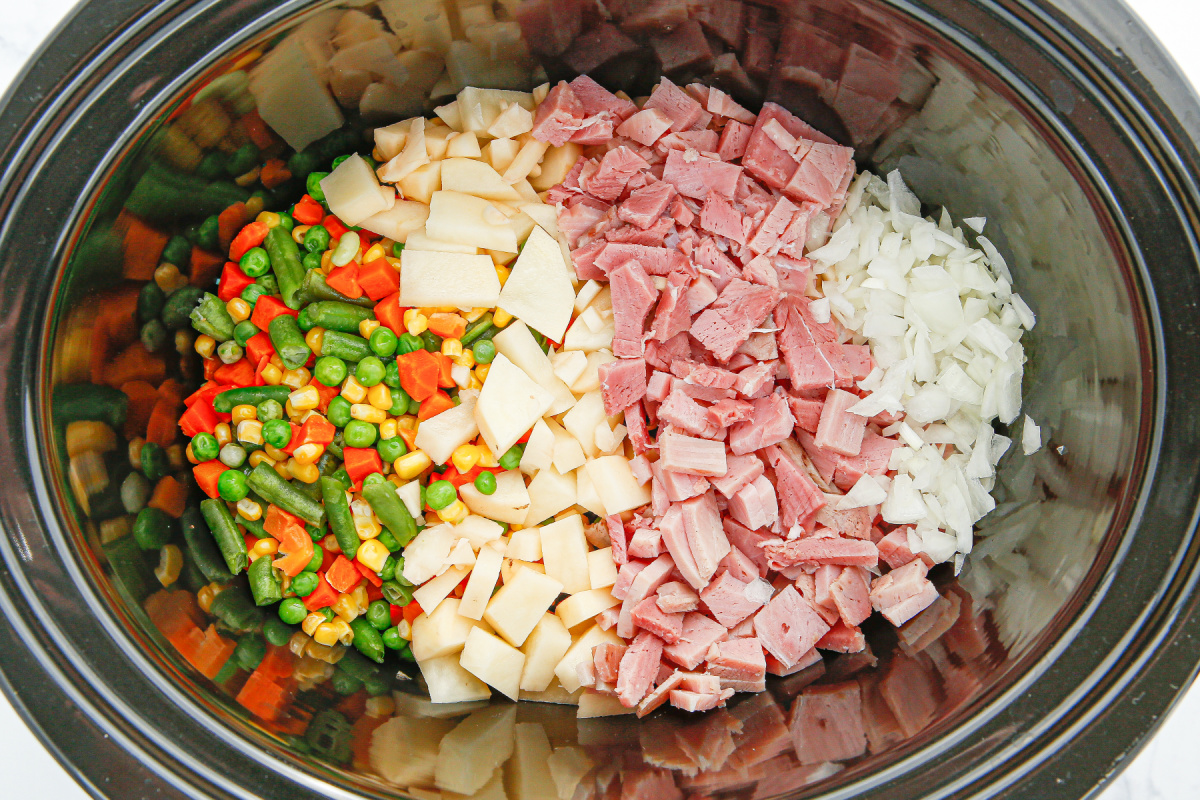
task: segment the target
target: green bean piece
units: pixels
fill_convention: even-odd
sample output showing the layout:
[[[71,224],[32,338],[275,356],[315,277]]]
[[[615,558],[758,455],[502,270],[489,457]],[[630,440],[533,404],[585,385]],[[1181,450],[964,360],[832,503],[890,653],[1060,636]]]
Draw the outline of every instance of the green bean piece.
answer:
[[[276,577],[271,556],[264,556],[258,558],[250,564],[248,571],[249,584],[256,605],[261,607],[275,604],[282,599],[281,581]]]
[[[260,152],[257,146],[248,142],[233,153],[229,158],[226,165],[226,172],[231,177],[237,177],[251,170],[259,161]]]
[[[226,308],[225,303],[212,293],[205,293],[196,307],[191,312],[189,316],[193,326],[199,332],[210,336],[219,342],[223,342],[233,338],[234,323]]]
[[[267,400],[273,400],[281,404],[286,403],[292,390],[288,386],[279,385],[277,386],[258,386],[229,389],[216,395],[213,401],[214,410],[220,413],[230,413],[235,406],[246,404],[255,406]]]
[[[128,395],[116,388],[88,383],[59,385],[54,390],[52,408],[55,422],[62,425],[77,421],[103,421],[113,428],[119,430],[123,427],[128,408]]]
[[[200,510],[226,563],[230,572],[235,575],[248,567],[248,553],[244,539],[240,533],[224,501],[216,499],[207,499],[200,502]]]
[[[411,541],[416,535],[416,525],[408,509],[396,494],[395,487],[390,481],[368,487],[364,485],[363,496],[380,520],[400,542]]]
[[[374,308],[375,302],[365,295],[360,298],[351,298],[328,286],[325,277],[319,270],[310,269],[305,275],[301,285],[301,289],[297,296],[301,304],[320,301],[336,301],[366,308]]]
[[[372,355],[367,340],[360,336],[336,330],[327,330],[323,336],[322,355],[327,356],[335,356],[349,362],[359,362]]]
[[[384,581],[380,588],[386,600],[393,605],[402,606],[408,605],[412,600],[413,587],[407,587],[394,580],[392,581]]]
[[[331,476],[319,478],[322,497],[329,522],[329,526],[343,554],[349,559],[355,558],[360,542],[345,493],[346,487],[336,478]]]
[[[381,580],[394,580],[398,562],[396,557],[389,555],[385,561],[378,574]]]
[[[373,310],[348,303],[337,301],[318,301],[306,307],[310,320],[315,326],[328,330],[334,330],[357,334],[359,330],[360,323],[365,320],[371,320],[375,318]]]
[[[252,596],[247,588],[236,584],[218,593],[214,599],[209,611],[231,629],[237,632],[257,631],[261,629],[267,615],[254,604]]]
[[[259,463],[251,472],[248,479],[249,487],[267,502],[272,503],[314,525],[321,526],[325,523],[325,511],[321,504],[301,493],[271,467],[264,463]]]
[[[157,319],[162,310],[166,300],[166,296],[162,290],[153,280],[144,285],[139,294],[137,306],[139,320],[144,323],[153,319]]]
[[[377,663],[383,663],[385,651],[381,635],[364,617],[359,617],[349,624],[354,633],[353,645],[364,656]]]
[[[268,615],[263,626],[263,634],[267,642],[273,646],[280,647],[287,645],[293,633],[290,627],[280,620],[278,615]]]
[[[235,657],[231,656],[221,668],[213,679],[214,683],[221,685],[229,681],[239,672],[240,668]]]
[[[176,235],[169,240],[160,257],[161,261],[173,264],[185,271],[189,265],[191,257],[191,245],[184,236]]]
[[[142,326],[139,336],[144,348],[150,353],[154,353],[160,350],[166,343],[168,334],[162,323],[157,319],[151,319]]]
[[[201,288],[192,286],[184,286],[171,294],[166,300],[163,305],[160,318],[168,330],[178,330],[188,327],[190,320],[190,315],[205,293]]]
[[[248,671],[252,671],[257,668],[264,658],[266,653],[266,644],[262,636],[252,634],[241,638],[238,642],[231,660],[236,662],[238,666]]]
[[[277,278],[284,303],[290,308],[297,310],[304,305],[296,299],[305,275],[298,246],[291,237],[290,233],[281,226],[277,226],[269,232],[264,243],[273,270]]]
[[[172,536],[174,520],[169,516],[159,509],[146,507],[140,511],[133,525],[133,536],[142,550],[155,550],[160,549],[169,542]]]
[[[283,361],[286,369],[296,369],[305,365],[312,353],[305,340],[295,318],[287,314],[280,314],[270,321],[268,330],[273,346]]]
[[[234,576],[229,570],[201,513],[197,506],[188,506],[181,517],[184,541],[189,555],[206,580],[222,584],[232,580]]]
[[[467,326],[460,340],[464,347],[468,346],[477,339],[488,329],[493,326],[493,314],[488,312]]]

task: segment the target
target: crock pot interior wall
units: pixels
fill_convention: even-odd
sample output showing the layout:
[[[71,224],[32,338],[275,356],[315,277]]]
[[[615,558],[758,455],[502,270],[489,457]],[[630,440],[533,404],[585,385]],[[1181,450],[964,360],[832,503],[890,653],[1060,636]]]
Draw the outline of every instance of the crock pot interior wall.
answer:
[[[943,575],[947,594],[973,605],[989,641],[976,663],[948,674],[932,672],[912,678],[935,695],[939,708],[917,727],[856,761],[794,766],[767,795],[795,792],[847,796],[869,783],[888,784],[899,796],[933,796],[929,789],[1037,727],[1046,709],[1017,703],[1013,681],[1028,689],[1034,662],[1073,640],[1084,620],[1078,615],[1116,553],[1140,476],[1154,376],[1141,290],[1122,242],[1132,238],[1112,193],[1136,194],[1137,186],[1105,186],[1112,164],[1094,170],[1097,150],[1076,125],[1109,109],[1068,71],[1024,80],[1016,53],[1033,47],[1000,10],[832,2],[794,4],[790,35],[804,33],[884,52],[907,67],[902,93],[873,128],[849,117],[854,88],[818,73],[833,102],[800,75],[804,51],[779,64],[765,94],[805,116],[834,125],[837,137],[854,144],[881,170],[899,166],[917,193],[930,203],[948,205],[957,217],[987,215],[989,234],[1009,261],[1017,288],[1040,316],[1029,347],[1025,395],[1031,415],[1052,433],[1051,447],[1030,460],[1011,454],[1001,470],[1000,509],[981,526],[986,536],[958,582]],[[210,755],[195,752],[204,743],[235,742],[237,764],[277,763],[280,750],[244,720],[244,714],[178,658],[103,565],[96,524],[79,517],[66,480],[66,460],[48,449],[32,460],[36,480],[44,462],[53,478],[36,484],[49,530],[30,533],[39,543],[20,556],[35,568],[49,557],[55,583],[64,580],[65,615],[81,628],[93,611],[103,622],[68,650],[76,678],[121,717],[130,745],[178,759],[208,782],[233,790]],[[97,178],[78,202],[89,216],[56,220],[59,243],[76,242],[56,293],[50,322],[55,338],[42,368],[49,387],[87,377],[78,352],[89,343],[97,288],[116,282],[121,264],[111,234],[112,220],[163,133],[152,126],[198,85],[191,74],[176,87],[182,65],[163,54],[173,47],[201,61],[243,51],[228,35],[243,25],[258,31],[265,4],[222,8],[195,3],[155,19],[143,64],[116,74],[114,87],[93,86],[95,92],[125,90],[121,121],[136,115],[142,128],[126,130],[130,140],[105,155],[111,140],[83,142],[79,124],[45,150],[70,147]],[[577,735],[635,751],[647,744],[647,733],[697,722],[671,716],[649,723],[597,724],[581,727]],[[870,632],[882,664],[856,674],[842,661],[843,678],[855,674],[867,689],[905,677],[909,656],[893,655],[895,636],[882,629]],[[290,760],[287,776],[253,775],[260,794],[293,780],[314,787],[312,774],[294,768],[305,761],[338,782],[355,777],[302,757]],[[979,40],[974,53],[963,52],[954,32],[929,18],[934,11],[971,28]],[[643,91],[652,65],[633,59],[608,73]],[[805,686],[783,680],[773,690],[784,713]],[[211,32],[211,40],[183,48],[174,24]],[[181,748],[152,740],[169,722],[184,730]],[[128,691],[144,690],[148,681],[160,695],[127,707]],[[61,428],[40,417],[44,441],[61,441]],[[522,708],[520,713],[551,721],[554,710]],[[568,77],[561,63],[546,59],[551,78]],[[186,19],[192,11],[210,15],[208,29]],[[146,673],[136,682],[115,673],[130,668]],[[195,722],[172,710],[176,706],[197,710]],[[271,10],[275,21],[300,4]],[[1112,140],[1113,152],[1129,150],[1128,141]],[[66,536],[51,519],[58,507]],[[41,308],[47,293],[28,301]]]

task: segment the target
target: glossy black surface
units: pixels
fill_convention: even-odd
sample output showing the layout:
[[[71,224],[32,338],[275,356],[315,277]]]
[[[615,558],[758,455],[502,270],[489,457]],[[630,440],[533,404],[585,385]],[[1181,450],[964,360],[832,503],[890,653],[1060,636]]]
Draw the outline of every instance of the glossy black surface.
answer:
[[[122,265],[109,240],[117,212],[161,139],[165,114],[253,45],[274,40],[304,3],[179,2],[147,12],[136,3],[89,3],[66,23],[0,110],[0,290],[10,307],[0,345],[4,402],[0,443],[3,592],[6,687],[35,728],[94,794],[107,797],[404,796],[400,787],[430,782],[419,766],[453,726],[499,765],[515,734],[537,738],[536,722],[552,747],[581,747],[598,767],[586,780],[595,796],[629,796],[650,768],[698,796],[845,798],[876,790],[892,797],[1083,797],[1128,759],[1197,669],[1194,525],[1197,493],[1195,401],[1198,257],[1192,226],[1200,201],[1194,182],[1200,106],[1147,34],[1118,4],[781,2],[754,12],[734,0],[719,6],[670,4],[608,4],[621,27],[642,41],[697,18],[746,61],[751,81],[704,66],[681,73],[724,84],[747,104],[775,99],[849,144],[878,169],[899,166],[920,197],[962,216],[982,215],[1039,320],[1027,349],[1026,408],[1052,434],[1051,449],[1004,462],[999,509],[980,526],[985,535],[960,580],[942,575],[944,616],[929,635],[871,630],[878,666],[845,656],[701,719],[666,713],[650,718],[575,721],[570,709],[527,704],[446,716],[410,695],[373,744],[375,756],[348,768],[289,748],[287,735],[262,727],[176,655],[102,559],[95,525],[78,512],[66,484],[60,427],[46,412],[53,386],[90,379],[91,326]],[[866,755],[827,748],[791,718],[807,697],[857,680],[870,747]],[[525,38],[550,78],[567,77],[579,66],[577,34],[594,31],[598,20],[559,2],[549,16],[520,11]],[[621,54],[591,72],[611,87],[644,93],[660,70],[653,45]],[[755,74],[745,48],[756,36],[784,47]],[[541,797],[519,781],[519,763],[507,762],[507,797]],[[724,27],[712,21],[717,9],[747,15]],[[304,712],[331,701],[307,695]]]

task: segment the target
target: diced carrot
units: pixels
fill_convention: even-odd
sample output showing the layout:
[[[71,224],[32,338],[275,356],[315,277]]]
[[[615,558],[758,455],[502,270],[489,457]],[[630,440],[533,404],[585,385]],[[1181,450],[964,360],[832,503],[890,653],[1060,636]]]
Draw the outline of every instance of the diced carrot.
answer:
[[[317,588],[309,595],[304,600],[305,607],[310,611],[312,611],[329,606],[336,602],[338,597],[338,592],[331,586],[323,573],[318,573],[319,583]]]
[[[146,599],[144,607],[152,623],[168,639],[177,632],[196,627],[205,617],[200,610],[193,593],[181,589],[174,590],[159,590]]]
[[[422,422],[455,406],[454,402],[445,392],[437,391],[425,400],[421,402],[417,417]]]
[[[218,297],[223,301],[227,302],[241,295],[243,290],[254,283],[255,279],[247,276],[237,263],[228,260],[224,266],[218,288]]]
[[[414,399],[423,401],[432,395],[437,389],[440,370],[440,364],[435,355],[422,349],[405,354],[398,355],[396,359],[402,388]]]
[[[394,626],[398,625],[403,619],[403,607],[391,603],[389,607],[391,625]]]
[[[286,574],[293,577],[301,573],[312,560],[314,552],[313,542],[303,525],[285,527],[277,537],[280,542],[279,550],[287,555],[274,561],[274,566],[280,569]]]
[[[220,475],[227,469],[226,465],[215,459],[193,466],[193,474],[198,486],[209,497],[214,499],[219,496],[217,485]]]
[[[321,223],[330,233],[331,241],[336,241],[349,230],[336,216],[329,214],[324,217]]]
[[[293,209],[293,218],[299,223],[307,225],[315,225],[321,222],[324,215],[324,210],[321,205],[313,198],[309,194],[305,194],[296,204]]]
[[[252,248],[261,245],[270,230],[265,223],[255,221],[245,225],[232,241],[229,248],[229,256],[231,260],[240,261],[243,255]]]
[[[338,554],[326,543],[322,544],[323,550],[323,558],[322,563],[317,571],[325,574],[332,565]],[[336,546],[336,537],[331,536],[326,538],[332,538]]]
[[[266,189],[273,189],[290,179],[292,174],[282,159],[270,159],[263,164],[260,171],[260,181]]]
[[[411,624],[415,619],[423,613],[423,609],[415,599],[403,607],[403,619]]]
[[[236,235],[250,220],[245,203],[239,201],[234,203],[223,210],[218,216],[218,238],[221,252],[227,252]]]
[[[222,362],[217,357],[212,357],[203,360],[203,375],[205,380],[213,380],[216,371],[222,366]]]
[[[130,381],[141,380],[156,385],[165,378],[166,366],[163,358],[150,353],[138,341],[127,347],[110,362],[105,371],[103,382],[115,389]]]
[[[119,347],[123,347],[138,340],[140,329],[137,313],[138,296],[141,287],[133,283],[126,283],[111,290],[100,293],[95,299],[97,307],[96,326],[104,328],[112,341]]]
[[[318,409],[322,414],[327,412],[330,401],[340,393],[340,388],[335,386],[334,387],[326,386],[314,379],[308,384],[317,389],[319,396],[319,402]]]
[[[376,573],[356,558],[353,563],[360,574],[364,578],[373,586],[381,586],[382,580]]]
[[[354,261],[344,266],[333,269],[326,277],[326,282],[328,286],[352,299],[357,299],[363,297],[363,290],[359,283],[358,278],[359,269]]]
[[[484,468],[477,465],[465,473],[460,473],[451,463],[447,468],[440,478],[451,483],[456,487],[460,487],[468,483],[472,483],[480,473],[486,471],[495,474],[499,474],[505,470],[499,467],[491,468]]]
[[[210,287],[217,278],[226,260],[222,255],[210,253],[198,247],[193,246],[190,257],[190,273],[189,284],[205,288]]]
[[[177,519],[181,516],[186,507],[187,491],[183,484],[178,481],[169,475],[160,479],[156,485],[147,506],[156,508]]]
[[[170,398],[160,397],[157,401],[149,418],[145,435],[148,442],[152,442],[166,448],[174,442],[179,420],[179,404]]]
[[[222,384],[230,384],[237,387],[246,387],[254,385],[255,373],[255,366],[245,357],[232,364],[224,364],[216,370],[213,377]]]
[[[428,319],[428,329],[440,337],[459,339],[466,331],[466,320],[458,314],[439,312],[431,315]]]
[[[399,291],[399,272],[386,259],[381,257],[362,265],[358,271],[358,284],[368,297],[377,302]],[[430,330],[433,330],[432,317],[430,323]]]
[[[251,360],[256,363],[259,363],[265,359],[268,360],[275,354],[274,348],[269,335],[264,329],[248,340],[245,349]],[[261,302],[261,296],[258,301]]]
[[[378,586],[371,582],[373,578],[368,578],[368,583],[366,587],[368,602],[374,602],[378,600],[384,599],[382,592],[380,588],[382,584],[382,580],[380,578]]]
[[[214,624],[210,624],[203,634],[203,640],[200,645],[187,660],[206,677],[210,679],[215,678],[232,654],[236,646],[235,641],[221,637]]]
[[[169,240],[169,235],[150,226],[139,218],[123,210],[120,215],[124,229],[122,274],[127,279],[145,281],[153,279],[154,272],[160,262],[161,255]]]
[[[255,716],[267,722],[274,722],[279,718],[290,701],[290,690],[262,675],[256,670],[248,679],[236,696],[237,702]]]
[[[145,436],[151,414],[159,398],[156,389],[146,381],[130,381],[121,385],[120,390],[126,394],[129,400],[124,429],[124,435],[128,440],[140,436]]]
[[[270,295],[262,295],[256,300],[250,321],[262,332],[267,332],[270,321],[282,314],[287,314],[298,317],[298,312],[285,305],[280,299]]]
[[[330,444],[333,440],[336,430],[335,426],[325,418],[319,415],[310,415],[304,422],[299,431],[299,435],[295,438],[299,440],[300,445],[311,443],[326,445]]]
[[[255,109],[241,116],[239,121],[251,140],[259,150],[265,150],[274,145],[276,138]]]
[[[435,354],[439,367],[438,388],[452,388],[456,385],[452,376],[453,360],[444,354],[440,353]]]
[[[197,402],[206,401],[211,405],[216,395],[228,389],[212,381],[203,384],[195,391],[190,395],[184,399],[185,406],[190,407]]]
[[[404,441],[409,451],[417,449],[415,445],[415,438],[417,431],[413,429],[398,428],[397,432]]]
[[[344,466],[353,484],[359,484],[369,474],[377,472],[382,473],[382,461],[377,450],[373,448],[360,448],[344,447],[343,452]]]
[[[161,398],[169,399],[173,402],[180,404],[184,403],[185,387],[181,382],[173,378],[168,378],[159,385],[157,391],[157,395]]]
[[[187,409],[180,418],[179,424],[185,436],[190,438],[202,432],[213,433],[216,427],[221,421],[210,403],[204,402],[197,402]]]
[[[342,593],[350,592],[359,582],[362,576],[352,562],[341,554],[326,573],[326,579],[333,588]]]
[[[292,455],[301,443],[299,440],[299,432],[300,428],[294,423],[289,421],[291,436],[288,443],[285,447],[281,448],[283,452]]]
[[[260,672],[263,676],[274,680],[287,679],[291,677],[295,659],[289,649],[285,646],[268,645],[267,652],[263,660],[255,671]]]
[[[398,336],[406,332],[403,322],[403,309],[399,303],[400,295],[398,291],[380,300],[374,308],[374,312],[381,325],[390,329]]]
[[[287,530],[296,528],[304,530],[304,521],[297,516],[273,504],[269,504],[263,522],[264,531],[282,542]]]

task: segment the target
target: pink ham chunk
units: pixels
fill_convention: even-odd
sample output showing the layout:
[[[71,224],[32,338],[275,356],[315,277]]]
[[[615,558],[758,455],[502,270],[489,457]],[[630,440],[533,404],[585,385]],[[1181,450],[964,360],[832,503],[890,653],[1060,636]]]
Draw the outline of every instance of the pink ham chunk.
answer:
[[[686,387],[675,386],[658,410],[658,416],[660,420],[684,432],[705,438],[715,437],[721,427],[715,418],[708,410],[693,399]],[[682,469],[678,471],[696,471],[692,469]],[[660,438],[660,452],[662,447]]]
[[[679,670],[674,670],[649,693],[638,706],[637,715],[640,719],[658,708],[668,701],[670,692],[678,688],[681,684],[686,673]],[[661,795],[655,794],[644,795],[644,800],[656,799]]]
[[[606,274],[610,274],[613,269],[622,265],[631,260],[637,260],[646,272],[652,275],[667,276],[670,272],[681,269],[687,270],[687,258],[681,252],[663,247],[621,243],[610,243],[596,255],[593,264]]]
[[[672,150],[667,155],[662,180],[672,184],[681,195],[702,201],[712,192],[725,199],[732,200],[737,186],[738,179],[742,172],[742,167],[710,157],[699,155],[696,151]]]
[[[731,121],[723,128],[718,144],[717,153],[723,161],[732,161],[742,158],[745,152],[752,130],[749,126],[736,121]]]
[[[605,518],[605,522],[613,552],[614,562],[619,566],[626,564],[626,536],[623,524],[619,515],[610,515]]]
[[[748,243],[750,250],[757,254],[768,253],[777,242],[799,209],[785,197],[779,197],[768,215],[763,220]]]
[[[716,191],[708,191],[700,216],[700,227],[704,230],[742,244],[746,244],[747,232],[743,223],[744,217],[731,201],[721,196]]]
[[[725,447],[722,442],[697,438],[671,431],[665,431],[659,437],[658,442],[660,458],[657,463],[665,469],[705,476],[719,477],[725,474],[727,470]]]
[[[625,599],[634,580],[649,564],[645,561],[627,558],[619,567],[618,576],[613,586],[610,590],[614,597],[619,600]],[[624,542],[625,536],[623,532],[619,538]],[[623,550],[626,545],[622,545]]]
[[[661,109],[672,120],[671,131],[682,131],[692,129],[706,114],[701,104],[664,76],[642,108]]]
[[[630,358],[604,363],[598,367],[605,413],[610,416],[615,415],[639,401],[645,396],[647,383],[647,370],[644,358]]]
[[[735,693],[731,688],[718,694],[693,692],[682,690],[674,690],[670,692],[670,702],[672,706],[688,712],[699,712],[708,711],[724,705],[725,701]]]
[[[660,296],[651,327],[651,337],[657,341],[664,342],[679,334],[687,331],[691,324],[691,314],[686,299],[687,286],[670,283]]]
[[[662,555],[663,549],[660,532],[651,527],[642,527],[637,529],[630,538],[627,548],[629,557],[643,559],[654,559]]]
[[[730,640],[715,644],[708,654],[706,671],[720,679],[722,688],[731,688],[737,691],[759,692],[765,690],[766,661],[762,647],[757,637],[750,637]]]
[[[714,304],[699,315],[693,323],[690,332],[710,352],[721,361],[727,361],[741,345],[745,343],[753,330],[774,308],[782,296],[778,291],[768,287],[751,284],[734,278],[721,292]]]
[[[812,522],[816,514],[826,503],[824,496],[811,478],[795,458],[789,455],[779,445],[766,448],[768,460],[776,474],[776,485],[780,500],[782,524],[789,530],[797,525],[810,530]]]
[[[724,572],[700,593],[701,600],[714,619],[727,629],[734,627],[764,606],[762,600],[747,597],[746,590],[748,584],[737,579],[728,572]]]
[[[658,673],[659,661],[663,652],[663,642],[652,634],[646,631],[638,634],[621,658],[616,688],[618,700],[627,708],[633,708],[645,697]]]
[[[710,89],[705,105],[706,110],[715,115],[725,117],[749,125],[753,125],[758,117],[754,114],[736,102],[726,93],[714,87]]]
[[[759,398],[753,401],[753,415],[749,421],[735,425],[730,432],[729,443],[731,452],[736,455],[743,455],[775,445],[789,437],[794,429],[795,423],[784,396],[780,393],[773,393],[765,397]]]
[[[710,279],[703,275],[699,275],[689,286],[686,296],[686,302],[689,315],[694,315],[713,303],[718,298],[718,292]]]
[[[777,568],[796,566],[817,566],[826,565],[876,567],[878,560],[878,550],[875,544],[869,541],[839,538],[809,538],[767,543],[763,548],[771,562]]]
[[[751,403],[741,400],[721,399],[708,408],[709,413],[714,416],[720,426],[724,428],[739,422],[744,422],[751,418],[753,410]]]
[[[658,527],[662,535],[662,540],[676,568],[687,583],[698,591],[707,585],[707,579],[701,577],[689,543],[683,519],[681,504],[668,504],[668,508],[662,513],[658,520]]]
[[[640,171],[649,167],[646,161],[627,147],[621,146],[607,152],[604,156],[595,172],[585,181],[581,182],[585,191],[600,200],[611,203],[619,198],[630,178]]]
[[[908,533],[912,530],[911,526],[904,526],[891,531],[877,543],[881,560],[894,570],[901,567],[918,558],[924,561],[929,566],[933,565],[931,559],[924,553],[915,554],[910,550],[908,540]]]
[[[728,632],[725,627],[700,613],[693,612],[685,614],[682,632],[679,641],[663,648],[663,656],[686,670],[692,670],[705,660],[711,646],[727,638]]]
[[[740,581],[748,583],[762,576],[763,570],[747,555],[738,547],[731,544],[731,551],[721,562],[718,566],[718,574],[724,570]],[[728,526],[725,525],[728,537]]]
[[[731,281],[740,276],[740,271],[734,263],[717,245],[711,236],[704,236],[696,247],[692,255],[693,260],[704,276],[708,277],[718,292],[723,291]]]
[[[607,280],[607,275],[604,270],[595,265],[595,259],[606,246],[606,242],[601,240],[573,249],[571,255],[571,260],[573,264],[576,276],[580,280]],[[560,231],[562,228],[562,217],[560,213]]]
[[[786,400],[798,427],[810,433],[815,434],[819,425],[823,401],[818,399],[797,397],[789,395]]]
[[[625,646],[607,642],[596,646],[593,650],[594,673],[597,679],[609,684],[614,684],[618,681],[620,661],[628,648]]]
[[[702,153],[715,153],[719,139],[717,132],[710,130],[695,130],[676,133],[672,132],[663,136],[654,148],[665,157],[670,150],[686,151],[690,149]]]
[[[936,588],[926,577],[929,568],[919,558],[874,580],[871,587],[870,596],[871,605],[894,625],[899,626],[903,624],[933,603],[939,597]]]
[[[788,294],[803,295],[807,290],[812,274],[811,264],[807,259],[795,260],[781,254],[774,257],[772,262],[779,282],[779,288]]]
[[[700,577],[705,584],[713,577],[720,562],[730,551],[730,544],[722,526],[721,515],[716,502],[715,493],[710,489],[702,495],[680,502],[683,520],[690,551]]]
[[[728,512],[733,518],[751,530],[768,528],[773,525],[778,518],[778,505],[773,484],[763,474],[752,482],[743,487],[729,499]]]
[[[672,120],[665,112],[657,108],[646,108],[632,115],[616,128],[617,135],[626,137],[642,145],[649,147],[654,145],[663,134],[671,128]]]
[[[828,528],[838,535],[846,538],[863,539],[869,539],[871,535],[871,516],[866,508],[841,509],[835,507],[832,501],[838,500],[837,496],[828,496],[827,505],[817,513],[815,521],[818,526],[823,526]]]
[[[726,498],[730,498],[737,492],[763,474],[764,466],[761,460],[753,454],[746,455],[732,455],[726,457],[727,469],[723,475],[711,481],[712,485]]]
[[[800,595],[793,586],[788,585],[754,616],[755,630],[764,649],[786,667],[795,665],[812,650],[818,640],[828,631],[830,627]]]
[[[860,400],[856,395],[839,389],[832,389],[826,395],[814,441],[817,447],[847,456],[853,456],[859,454],[866,427],[867,418],[847,411]]]
[[[871,610],[869,595],[870,589],[868,579],[869,575],[860,567],[846,567],[841,570],[840,576],[829,585],[829,593],[843,621],[850,626],[858,626],[870,616]]]
[[[812,680],[816,680],[824,671],[822,655],[815,648],[803,655],[797,663],[790,666],[786,666],[768,652],[766,655],[767,673],[775,676],[784,677],[796,674],[816,665],[820,666],[820,670],[814,670],[815,674]]]
[[[676,194],[674,187],[669,183],[658,181],[634,191],[618,206],[618,216],[621,220],[644,230],[660,219]]]
[[[638,261],[630,261],[610,272],[610,279],[615,331],[612,351],[620,357],[635,358],[642,356],[644,351],[643,336],[646,316],[656,300],[658,294],[650,277]]]
[[[663,554],[638,572],[628,585],[628,589],[624,592],[617,630],[618,635],[627,640],[633,637],[636,626],[633,621],[632,612],[642,601],[653,594],[659,586],[666,582],[676,564],[669,555]]]
[[[560,230],[567,238],[570,244],[574,245],[598,223],[605,218],[607,208],[595,201],[586,201],[562,208],[558,213],[557,219]],[[586,264],[581,268],[586,272],[589,268],[586,262],[587,257],[592,251],[581,252]],[[597,253],[600,247],[595,247]]]
[[[659,607],[656,596],[651,596],[644,599],[632,612],[633,623],[639,628],[655,635],[667,644],[672,644],[678,641],[683,629],[684,612],[666,613]]]
[[[645,454],[651,447],[647,426],[643,402],[637,402],[625,410],[625,423],[627,428],[629,440],[633,447],[635,454]]]
[[[568,84],[581,104],[587,117],[602,116],[615,120],[625,120],[637,112],[637,106],[631,101],[613,94],[587,75],[580,75]]]
[[[846,623],[843,619],[838,619],[830,630],[818,642],[816,647],[821,650],[826,650],[844,653],[860,653],[866,649],[866,643],[864,635],[858,627]]]
[[[832,761],[841,761],[857,757],[866,752],[867,741],[863,723],[862,702],[859,684],[855,680],[837,684],[807,687],[797,699],[792,710],[790,726],[797,757],[802,764],[817,764]]]
[[[535,139],[556,146],[563,146],[580,127],[585,114],[583,105],[568,84],[564,81],[560,81],[537,107],[532,133]]]
[[[664,613],[671,614],[683,612],[695,611],[699,606],[699,595],[688,585],[679,581],[671,581],[658,587],[656,601],[659,607]]]
[[[679,502],[704,493],[709,488],[709,482],[703,477],[690,472],[675,471],[664,467],[661,459],[651,465],[654,477],[666,493],[668,500],[672,502]]]
[[[854,170],[853,153],[852,149],[833,144],[814,142],[809,145],[806,153],[782,190],[787,195],[801,201],[811,201],[828,208],[838,199],[839,190],[844,193],[843,183],[847,173]]]

